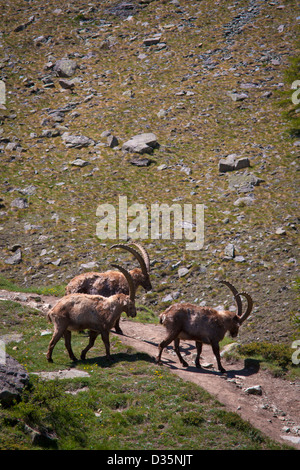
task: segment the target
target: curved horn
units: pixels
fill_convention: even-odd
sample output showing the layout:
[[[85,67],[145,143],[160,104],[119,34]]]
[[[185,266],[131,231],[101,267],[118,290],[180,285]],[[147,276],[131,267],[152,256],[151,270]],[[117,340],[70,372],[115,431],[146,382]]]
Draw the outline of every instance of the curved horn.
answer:
[[[142,255],[132,247],[128,245],[122,244],[115,244],[111,246],[110,249],[115,248],[121,248],[128,251],[133,254],[138,261],[140,265],[142,271],[145,276],[148,275],[148,272],[146,264]]]
[[[147,270],[148,274],[150,271],[150,258],[148,253],[145,247],[142,245],[138,243],[130,243],[133,245],[137,247],[140,251],[143,257]]]
[[[242,314],[242,301],[240,297],[240,295],[237,290],[232,284],[227,281],[220,280],[219,282],[227,286],[232,292],[234,296],[237,306],[238,312],[237,310],[237,315],[240,317]]]
[[[247,308],[245,312],[240,316],[240,320],[239,321],[241,325],[246,319],[247,319],[251,312],[253,307],[253,301],[251,297],[248,293],[244,292],[242,292],[237,294],[238,296],[242,296],[246,298],[247,300]]]
[[[131,276],[127,270],[120,266],[116,264],[112,264],[110,265],[118,269],[125,277],[128,283],[129,287],[129,296],[132,301],[134,301],[135,297],[135,289],[132,277]]]

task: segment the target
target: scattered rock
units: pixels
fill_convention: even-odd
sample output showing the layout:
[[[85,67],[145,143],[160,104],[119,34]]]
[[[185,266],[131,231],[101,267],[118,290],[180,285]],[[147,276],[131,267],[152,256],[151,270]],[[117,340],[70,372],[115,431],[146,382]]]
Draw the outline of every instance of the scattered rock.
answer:
[[[286,230],[284,228],[280,227],[278,228],[277,228],[275,233],[277,234],[275,235],[286,235]]]
[[[80,267],[80,268],[89,270],[93,270],[93,269],[97,268],[98,264],[97,262],[93,261],[90,262],[81,264]]]
[[[300,437],[294,436],[290,436],[282,435],[281,438],[292,443],[293,444],[299,445],[300,443]]]
[[[42,138],[51,138],[59,136],[62,133],[57,129],[44,129],[39,137]]]
[[[19,264],[22,260],[22,254],[20,248],[18,248],[12,256],[4,260],[5,263],[10,265],[14,265]]]
[[[113,135],[109,135],[107,138],[107,143],[110,148],[114,148],[118,146],[119,144],[117,137]]]
[[[29,380],[29,376],[23,366],[19,364],[16,360],[7,354],[6,353],[5,364],[0,363],[0,403],[4,406],[8,406],[12,405],[15,400],[19,400],[22,392]]]
[[[234,258],[235,262],[239,262],[241,263],[246,261],[244,257],[240,255],[238,256],[237,256]]]
[[[155,45],[159,43],[161,39],[161,34],[157,34],[157,35],[144,39],[143,42],[144,45],[147,46]]]
[[[234,101],[242,101],[249,97],[248,96],[246,93],[244,93],[228,92],[228,96]]]
[[[260,185],[264,180],[251,173],[246,170],[244,173],[234,174],[228,174],[228,185],[230,190],[235,190],[241,193],[245,193],[253,191],[254,187]]]
[[[148,158],[144,158],[146,157],[142,158],[134,158],[130,160],[130,163],[133,165],[140,167],[146,167],[150,165],[152,161]]]
[[[180,278],[186,276],[188,274],[189,270],[188,268],[182,267],[183,268],[179,268],[178,271],[178,275]]]
[[[254,204],[254,200],[253,198],[249,196],[244,196],[246,197],[241,197],[236,200],[233,204],[238,207],[250,206],[250,205]]]
[[[45,447],[50,448],[57,448],[57,444],[58,438],[55,432],[51,431],[46,430],[48,429],[37,430],[32,428],[26,424],[25,423],[24,429],[26,433],[30,435],[31,439],[31,444],[37,446]]]
[[[61,370],[50,372],[39,372],[33,373],[33,374],[38,376],[45,380],[66,379],[70,379],[80,377],[88,377],[91,375],[86,372],[81,370],[78,370],[73,368],[71,369]]]
[[[219,172],[224,173],[230,171],[238,170],[243,168],[250,167],[250,162],[248,158],[246,157],[237,158],[237,154],[231,154],[223,158],[219,161]]]
[[[262,395],[262,389],[260,385],[254,385],[256,386],[252,386],[245,389],[245,392],[249,394],[258,395]]]
[[[71,90],[73,90],[75,86],[75,83],[71,80],[64,79],[60,79],[59,81],[59,85],[64,89]]]
[[[11,207],[14,207],[20,209],[28,208],[29,206],[28,202],[26,198],[15,198],[11,203]]]
[[[80,148],[87,147],[91,145],[93,145],[96,143],[91,138],[81,135],[72,135],[65,131],[62,135],[62,139],[67,148]]]
[[[178,291],[177,291],[170,293],[163,297],[161,301],[163,302],[167,302],[175,300],[179,298],[180,294],[180,292]]]
[[[159,146],[156,135],[152,133],[146,133],[140,134],[134,136],[128,141],[123,144],[122,149],[123,150],[133,153],[138,153],[142,154],[147,153],[151,154],[155,148]]]
[[[89,165],[89,162],[81,159],[79,158],[76,159],[70,163],[70,164],[74,166],[83,167]]]
[[[14,30],[14,32],[19,32],[24,30],[31,24],[35,21],[35,17],[34,15],[30,17],[27,22],[21,24],[17,26]]]
[[[18,189],[18,191],[22,194],[30,196],[35,194],[36,192],[36,188],[37,190],[36,186],[32,185],[30,185],[22,189]]]
[[[55,64],[53,68],[54,72],[60,77],[68,78],[69,77],[73,76],[75,72],[78,67],[76,61],[68,59],[59,59]]]
[[[224,250],[224,255],[223,259],[226,260],[230,260],[234,258],[235,254],[235,249],[234,245],[230,243],[231,244],[226,245],[226,246]]]

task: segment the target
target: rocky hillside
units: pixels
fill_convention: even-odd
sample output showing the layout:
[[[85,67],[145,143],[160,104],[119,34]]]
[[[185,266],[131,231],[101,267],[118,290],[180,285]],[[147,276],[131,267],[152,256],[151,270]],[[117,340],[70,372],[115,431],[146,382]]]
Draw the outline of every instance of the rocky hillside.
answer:
[[[8,0],[2,7],[0,23],[0,104],[1,217],[0,228],[1,276],[25,287],[65,285],[74,275],[89,270],[105,270],[116,260],[129,267],[135,263],[130,255],[107,249],[119,239],[101,240],[96,236],[97,206],[110,203],[118,210],[119,196],[127,196],[128,206],[140,203],[150,212],[151,204],[204,204],[204,246],[198,250],[186,250],[186,240],[143,239],[151,258],[153,291],[146,294],[140,289],[138,302],[157,314],[174,299],[229,306],[233,303],[229,291],[217,285],[217,279],[226,279],[253,296],[256,308],[240,336],[243,341],[259,340],[288,343],[297,338],[297,269],[299,142],[290,135],[281,104],[283,95],[290,97],[292,92],[285,76],[292,58],[298,55],[296,39],[300,19],[296,1],[203,1],[170,0],[89,1],[71,0],[63,5],[59,2]],[[155,145],[130,146],[133,136],[153,133]]]

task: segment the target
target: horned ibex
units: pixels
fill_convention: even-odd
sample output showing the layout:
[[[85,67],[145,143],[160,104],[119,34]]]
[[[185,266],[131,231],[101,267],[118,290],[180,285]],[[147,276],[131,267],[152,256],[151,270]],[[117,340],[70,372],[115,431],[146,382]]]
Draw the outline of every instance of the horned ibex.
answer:
[[[127,316],[136,317],[135,298],[135,290],[132,278],[128,272],[123,268],[117,265],[112,265],[121,271],[127,280],[129,288],[129,295],[121,293],[108,297],[76,293],[64,296],[48,313],[48,320],[54,324],[54,332],[47,351],[47,361],[52,362],[52,353],[56,344],[63,335],[64,337],[65,345],[71,359],[76,362],[76,358],[71,347],[71,331],[81,331],[85,329],[89,329],[89,343],[85,349],[81,352],[81,359],[84,360],[87,352],[94,344],[96,338],[100,333],[105,346],[107,359],[111,359],[110,353],[109,332],[117,320],[119,319],[122,312],[126,312]]]
[[[77,293],[83,293],[108,297],[115,294],[120,293],[128,294],[128,285],[122,273],[110,270],[102,273],[96,272],[89,272],[78,275],[70,281],[66,288],[66,294]],[[147,291],[152,290],[152,287],[150,279],[150,259],[147,251],[141,244],[133,243],[130,245],[124,244],[115,244],[109,249],[118,248],[126,250],[133,254],[140,264],[140,268],[135,268],[129,271],[133,281],[136,291],[139,286],[141,286]],[[115,325],[115,329],[117,333],[122,334],[118,319]],[[138,251],[131,245],[133,245],[138,248]]]
[[[221,372],[225,372],[220,359],[219,343],[224,337],[227,330],[232,337],[236,337],[240,326],[251,313],[253,305],[253,301],[250,295],[244,292],[240,293],[227,281],[219,281],[229,287],[233,294],[237,305],[237,313],[227,310],[218,310],[211,308],[198,306],[188,303],[176,304],[172,305],[159,315],[160,323],[166,327],[168,335],[159,345],[159,352],[156,361],[161,363],[161,355],[164,348],[174,341],[174,349],[180,361],[184,367],[188,366],[187,362],[182,358],[179,348],[180,339],[187,340],[192,340],[196,342],[197,353],[195,363],[197,368],[201,368],[199,360],[202,349],[202,344],[210,344],[217,361],[218,368]],[[241,295],[247,299],[247,306],[246,311],[242,314],[242,304]]]

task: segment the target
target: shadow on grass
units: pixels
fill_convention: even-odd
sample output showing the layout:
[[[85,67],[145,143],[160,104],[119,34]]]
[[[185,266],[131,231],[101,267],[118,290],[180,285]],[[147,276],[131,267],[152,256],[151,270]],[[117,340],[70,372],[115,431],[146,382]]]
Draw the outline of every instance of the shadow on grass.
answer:
[[[154,359],[146,353],[139,352],[133,353],[129,353],[124,352],[120,353],[112,354],[112,359],[111,361],[106,358],[106,356],[100,356],[87,358],[84,360],[79,360],[72,363],[74,367],[81,365],[96,365],[102,368],[107,368],[112,366],[121,362],[133,363],[135,362],[142,361],[150,363],[154,363]]]

